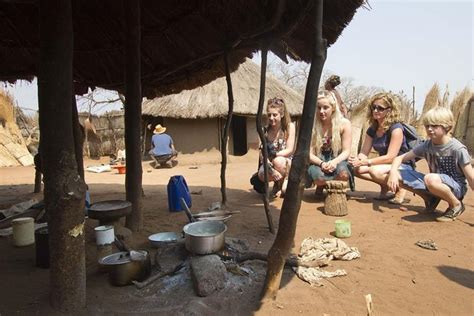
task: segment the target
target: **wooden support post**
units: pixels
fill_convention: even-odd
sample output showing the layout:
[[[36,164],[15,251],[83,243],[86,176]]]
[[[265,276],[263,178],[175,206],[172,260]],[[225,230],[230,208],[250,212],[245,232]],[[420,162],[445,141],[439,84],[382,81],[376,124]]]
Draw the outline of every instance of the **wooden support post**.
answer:
[[[126,177],[125,181],[126,193],[126,199],[132,203],[132,213],[126,217],[126,226],[134,232],[138,232],[143,227],[142,198],[142,190],[141,139],[141,104],[142,100],[141,87],[140,48],[141,39],[140,26],[140,0],[123,0],[126,25],[125,50],[125,136],[126,162]]]
[[[301,205],[301,200],[304,187],[303,179],[307,170],[309,158],[309,152],[317,98],[317,93],[321,75],[326,56],[326,42],[322,37],[323,5],[323,0],[316,0],[313,7],[314,38],[312,50],[312,60],[306,88],[302,118],[295,154],[293,158],[291,167],[286,195],[282,207],[277,235],[268,255],[268,263],[266,276],[262,294],[263,299],[272,299],[276,297],[280,285],[283,269],[286,259],[293,244],[299,210]]]
[[[262,162],[265,170],[264,175],[265,190],[263,196],[263,202],[270,233],[274,234],[275,232],[272,216],[269,207],[268,172],[268,154],[266,140],[263,129],[262,122],[263,105],[265,101],[266,70],[267,62],[268,45],[266,45],[264,49],[261,50],[262,56],[261,66],[260,87],[260,92],[259,96],[257,116],[256,121],[256,126],[262,147],[263,160]]]
[[[53,308],[62,312],[75,313],[86,306],[86,281],[84,227],[85,184],[78,172],[74,143],[71,100],[73,92],[73,47],[72,6],[70,0],[39,0],[39,10],[40,60],[39,65],[38,86],[41,164],[44,175],[44,198],[48,215],[48,222],[50,250],[50,302]]]
[[[41,171],[37,168],[35,166],[35,172],[34,189],[34,193],[40,193],[42,189],[42,175]]]
[[[231,125],[233,114],[233,104],[234,106],[233,92],[231,79],[228,60],[228,51],[227,49],[224,55],[225,70],[227,87],[228,101],[228,113],[226,122],[223,130],[221,142],[221,172],[220,176],[221,182],[221,186],[222,204],[225,209],[227,201],[226,188],[226,179],[227,153],[227,147],[229,130]]]
[[[74,92],[72,94],[72,114],[73,134],[74,140],[75,156],[79,174],[85,182],[84,168],[83,157],[83,150],[84,138],[85,130],[81,128],[79,120],[77,107],[76,100]]]

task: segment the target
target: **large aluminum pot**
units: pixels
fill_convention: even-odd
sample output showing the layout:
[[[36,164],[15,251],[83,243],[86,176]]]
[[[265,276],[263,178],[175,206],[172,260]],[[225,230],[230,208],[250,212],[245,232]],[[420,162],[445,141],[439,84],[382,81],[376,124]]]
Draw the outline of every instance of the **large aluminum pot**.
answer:
[[[150,257],[148,251],[143,250],[133,251],[127,252],[119,252],[104,257],[99,260],[99,265],[105,267],[109,274],[109,280],[112,285],[121,286],[131,284],[133,280],[142,281],[149,276],[151,269]]]
[[[215,253],[223,249],[225,244],[225,233],[228,227],[223,222],[217,221],[201,221],[188,224],[183,228],[185,236],[185,246],[188,251],[194,254],[198,254],[202,255]]]

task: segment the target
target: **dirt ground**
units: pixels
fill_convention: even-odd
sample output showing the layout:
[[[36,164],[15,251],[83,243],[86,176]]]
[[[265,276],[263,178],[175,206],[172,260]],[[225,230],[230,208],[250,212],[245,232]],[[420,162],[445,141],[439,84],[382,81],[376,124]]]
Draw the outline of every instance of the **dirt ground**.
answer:
[[[377,192],[377,185],[357,179],[356,191],[349,194],[347,219],[352,222],[352,236],[344,240],[348,245],[359,249],[362,258],[350,261],[332,261],[327,270],[345,269],[348,275],[325,280],[322,287],[313,287],[301,280],[290,269],[286,269],[276,301],[261,304],[259,294],[263,284],[266,264],[258,261],[251,261],[244,264],[250,274],[246,276],[229,275],[225,289],[204,298],[197,297],[193,291],[187,267],[174,276],[165,278],[140,291],[133,286],[115,287],[108,284],[107,276],[98,272],[96,262],[97,257],[93,234],[97,221],[87,219],[86,239],[87,247],[87,308],[84,314],[92,315],[113,314],[214,315],[218,314],[239,315],[366,315],[365,294],[372,294],[375,315],[474,315],[474,256],[473,252],[474,204],[474,193],[470,190],[465,199],[466,211],[458,220],[448,223],[436,223],[434,213],[424,213],[421,198],[411,195],[407,210],[373,199]],[[147,161],[143,163],[144,213],[144,229],[133,237],[132,246],[152,251],[147,241],[147,235],[163,231],[180,232],[187,221],[184,212],[168,212],[166,188],[169,178],[174,175],[184,175],[192,193],[202,190],[202,195],[192,194],[192,212],[205,210],[212,202],[220,201],[220,158],[218,153],[212,152],[204,154],[181,156],[179,165],[172,169],[152,169]],[[19,248],[12,247],[10,238],[0,238],[0,315],[53,315],[48,306],[48,270],[35,267],[34,246]],[[275,236],[269,233],[261,199],[250,187],[249,178],[256,169],[257,157],[254,151],[242,157],[231,157],[227,170],[228,209],[241,211],[227,222],[227,236],[246,240],[254,251],[267,252]],[[297,254],[302,240],[308,237],[332,237],[336,218],[322,214],[323,202],[317,202],[313,197],[314,189],[307,189],[304,193],[292,252]],[[33,167],[0,168],[0,209],[32,197],[34,174]],[[125,199],[124,176],[113,172],[99,174],[85,173],[93,202],[110,199]],[[418,240],[433,239],[439,247],[437,251],[423,249],[415,245]],[[277,226],[282,200],[277,198],[271,204],[274,221]],[[447,207],[443,201],[438,207],[437,215]],[[98,164],[98,161],[87,161],[86,165]],[[426,170],[426,166],[421,164],[421,171]]]

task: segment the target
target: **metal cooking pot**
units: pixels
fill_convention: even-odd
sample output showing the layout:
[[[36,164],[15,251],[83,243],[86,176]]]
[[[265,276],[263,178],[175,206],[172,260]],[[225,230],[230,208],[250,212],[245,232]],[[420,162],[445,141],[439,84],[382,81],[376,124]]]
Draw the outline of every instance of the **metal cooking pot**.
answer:
[[[148,251],[144,250],[132,251],[128,252],[119,252],[104,257],[99,260],[99,264],[107,270],[109,274],[109,280],[112,285],[121,286],[131,284],[133,280],[142,281],[149,276],[151,269],[151,264]]]
[[[223,249],[225,244],[225,233],[228,227],[223,222],[217,221],[201,221],[199,222],[195,222],[185,225],[183,229],[185,236],[185,246],[188,251],[194,254],[201,254],[201,255],[214,253]]]

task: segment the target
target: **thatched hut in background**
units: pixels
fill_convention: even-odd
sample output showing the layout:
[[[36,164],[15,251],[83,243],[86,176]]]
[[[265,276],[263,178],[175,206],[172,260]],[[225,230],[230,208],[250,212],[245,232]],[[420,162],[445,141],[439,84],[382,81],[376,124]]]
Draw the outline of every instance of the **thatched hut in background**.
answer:
[[[33,164],[33,158],[28,150],[19,128],[16,123],[15,108],[12,97],[4,91],[0,89],[0,167],[13,166],[17,166],[21,165],[26,166]]]
[[[221,77],[207,84],[192,90],[185,90],[179,93],[144,101],[142,111],[144,125],[154,127],[157,123],[166,126],[167,132],[172,136],[178,151],[184,153],[190,153],[214,150],[220,150],[221,131],[227,115],[228,107],[227,85],[225,77]],[[235,155],[243,155],[251,148],[258,148],[259,140],[256,130],[256,118],[259,96],[260,67],[248,59],[236,71],[231,74],[234,99],[234,108],[228,146],[229,153]],[[267,78],[265,95],[266,99],[276,97],[283,98],[293,119],[301,115],[303,104],[303,96],[267,73]],[[145,152],[150,148],[150,141],[153,129],[144,128]]]

